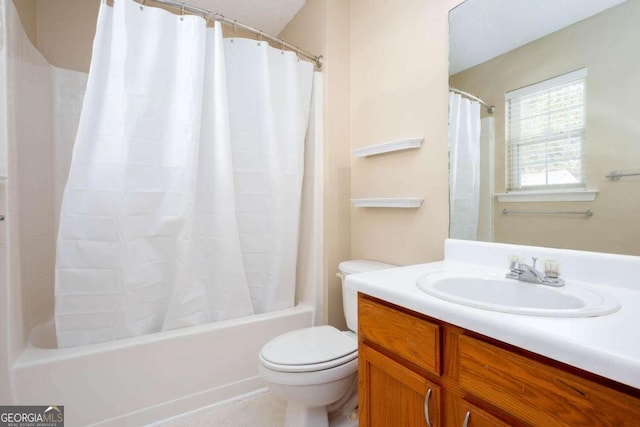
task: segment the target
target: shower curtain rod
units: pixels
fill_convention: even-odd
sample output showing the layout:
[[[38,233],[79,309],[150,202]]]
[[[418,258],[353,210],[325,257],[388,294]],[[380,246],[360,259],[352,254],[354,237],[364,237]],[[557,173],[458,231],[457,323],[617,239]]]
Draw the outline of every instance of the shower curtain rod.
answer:
[[[154,2],[180,10],[182,13],[187,12],[201,16],[205,19],[218,21],[235,28],[240,28],[258,36],[260,38],[264,38],[275,42],[283,48],[287,48],[294,51],[299,55],[312,60],[318,68],[321,68],[324,62],[324,57],[321,55],[316,56],[297,47],[290,44],[283,40],[257,29],[220,14],[207,9],[200,8],[181,1],[169,0],[151,0]],[[136,0],[144,6],[146,0]]]
[[[458,89],[451,87],[448,89],[451,91],[467,97],[478,102],[486,107],[488,114],[493,114],[495,111],[496,107],[493,105],[489,105],[486,103],[481,99],[473,95]]]

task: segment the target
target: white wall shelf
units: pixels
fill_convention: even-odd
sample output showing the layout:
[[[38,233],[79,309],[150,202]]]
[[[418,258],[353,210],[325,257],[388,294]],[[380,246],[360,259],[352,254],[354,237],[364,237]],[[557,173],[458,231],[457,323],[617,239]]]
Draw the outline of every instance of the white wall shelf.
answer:
[[[424,199],[422,198],[362,198],[358,199],[350,199],[354,207],[365,208],[420,208]]]
[[[596,190],[577,190],[572,189],[568,190],[545,190],[517,191],[502,193],[495,194],[499,202],[585,202],[594,201],[598,191]]]
[[[353,150],[351,154],[355,157],[365,157],[396,151],[419,148],[423,142],[423,138],[408,138],[369,146]]]

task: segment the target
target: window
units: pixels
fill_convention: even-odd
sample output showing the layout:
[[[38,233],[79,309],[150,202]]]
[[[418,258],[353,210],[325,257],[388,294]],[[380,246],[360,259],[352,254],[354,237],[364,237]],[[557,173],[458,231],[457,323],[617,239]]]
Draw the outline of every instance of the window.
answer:
[[[587,69],[582,69],[541,82],[505,94],[507,175],[507,191],[571,188],[585,188],[584,152],[585,130],[585,92]]]

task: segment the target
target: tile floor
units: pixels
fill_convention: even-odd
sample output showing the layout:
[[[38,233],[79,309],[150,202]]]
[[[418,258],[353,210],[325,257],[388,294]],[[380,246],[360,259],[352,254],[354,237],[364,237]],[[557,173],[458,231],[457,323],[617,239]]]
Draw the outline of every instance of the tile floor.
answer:
[[[283,427],[286,405],[285,401],[274,396],[269,392],[263,392],[246,398],[212,406],[195,411],[153,424],[147,427],[274,427]]]

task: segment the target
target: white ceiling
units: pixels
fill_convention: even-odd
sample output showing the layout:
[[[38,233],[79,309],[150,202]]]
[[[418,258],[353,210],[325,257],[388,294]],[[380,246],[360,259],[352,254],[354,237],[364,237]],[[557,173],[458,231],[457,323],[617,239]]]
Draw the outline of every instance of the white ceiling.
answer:
[[[450,37],[449,48],[450,74],[454,74],[476,65],[591,16],[620,3],[625,0],[468,0],[450,12]]]
[[[186,0],[185,2],[191,5],[216,12],[272,35],[277,36],[285,27],[301,8],[305,4],[306,0]]]

